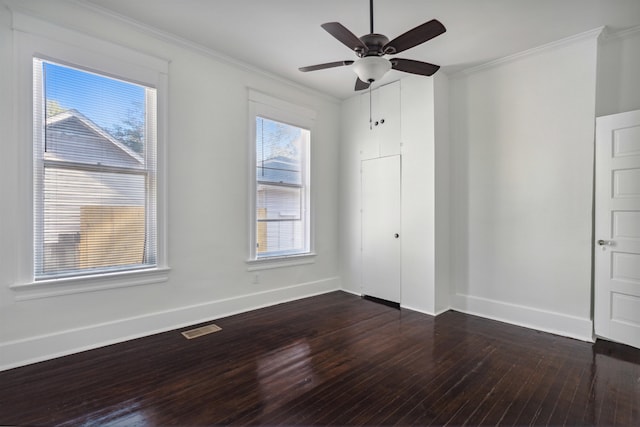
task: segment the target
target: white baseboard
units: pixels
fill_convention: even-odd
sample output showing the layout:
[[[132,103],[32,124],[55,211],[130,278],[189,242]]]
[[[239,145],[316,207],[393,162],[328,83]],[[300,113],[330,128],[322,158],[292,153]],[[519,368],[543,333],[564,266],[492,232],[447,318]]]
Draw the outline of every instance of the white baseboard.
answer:
[[[421,309],[400,303],[401,308],[425,314],[432,316],[437,316],[451,309],[448,307],[434,313],[423,309]],[[340,289],[346,293],[348,293],[359,297],[363,297],[363,293],[345,288]]]
[[[403,309],[406,309],[424,314],[431,316],[435,316],[436,315],[432,312],[426,310],[413,307],[409,305],[402,304],[399,306]]]
[[[593,335],[593,325],[591,320],[555,312],[478,297],[460,294],[452,295],[451,308],[457,311],[528,328],[589,342],[594,342]]]
[[[220,300],[137,316],[65,331],[8,342],[0,344],[0,371],[30,364],[121,342],[189,326],[268,306],[335,291],[342,290],[338,276],[326,279]]]
[[[360,297],[362,297],[363,294],[360,292],[355,291],[350,289],[344,288],[341,289],[341,290],[347,293]]]
[[[401,308],[406,309],[424,314],[435,317],[450,310],[450,308],[448,307],[435,312],[433,312],[426,310],[413,307],[409,305],[401,304]]]

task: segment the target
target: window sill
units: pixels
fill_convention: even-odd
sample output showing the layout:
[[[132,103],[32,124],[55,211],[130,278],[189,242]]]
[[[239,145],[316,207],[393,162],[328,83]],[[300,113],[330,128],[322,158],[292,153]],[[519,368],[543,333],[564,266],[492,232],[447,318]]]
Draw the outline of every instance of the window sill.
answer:
[[[10,289],[15,291],[15,300],[19,301],[53,297],[73,294],[144,285],[165,282],[168,280],[170,268],[166,267],[123,272],[117,272],[106,274],[91,276],[82,276],[58,279],[41,280],[28,283],[11,285]]]
[[[254,271],[278,268],[295,266],[315,263],[316,254],[312,252],[311,253],[263,258],[248,260],[245,262],[248,264],[247,271]]]

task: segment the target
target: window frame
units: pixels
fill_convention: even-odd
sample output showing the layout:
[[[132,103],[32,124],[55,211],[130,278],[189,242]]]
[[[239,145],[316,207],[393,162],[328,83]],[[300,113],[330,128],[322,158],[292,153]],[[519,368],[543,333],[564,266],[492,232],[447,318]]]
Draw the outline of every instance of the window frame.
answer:
[[[34,281],[39,282],[44,280],[63,279],[78,276],[90,277],[113,273],[141,270],[156,267],[157,228],[156,213],[152,207],[157,206],[154,199],[157,175],[156,154],[157,143],[156,138],[157,119],[156,114],[157,106],[156,99],[157,89],[144,85],[145,111],[145,135],[151,135],[152,143],[148,144],[144,152],[145,168],[137,168],[126,166],[103,165],[70,160],[60,160],[48,158],[46,148],[47,121],[43,109],[47,101],[47,95],[45,90],[43,64],[47,63],[65,67],[70,67],[81,72],[90,73],[105,77],[112,77],[66,64],[61,64],[35,56],[33,60],[34,86],[34,99],[39,100],[34,106],[34,154],[34,176],[41,179],[34,178],[34,210]],[[45,252],[45,226],[41,223],[45,222],[45,186],[47,169],[63,171],[78,171],[100,173],[116,173],[122,176],[142,176],[145,182],[145,247],[144,252],[153,254],[152,261],[148,264],[137,264],[129,266],[121,266],[117,265],[80,269],[76,271],[64,271],[47,274],[45,266],[47,262]],[[153,89],[154,95],[150,94],[149,89]],[[151,116],[155,120],[148,120]]]
[[[38,298],[117,287],[163,282],[167,280],[169,271],[167,251],[167,172],[166,153],[168,74],[168,61],[74,31],[56,26],[27,15],[15,12],[13,25],[15,76],[16,137],[21,141],[18,155],[20,170],[18,180],[21,198],[17,207],[18,212],[31,212],[31,215],[20,215],[20,239],[17,243],[18,259],[16,277],[10,288],[16,292],[16,300]],[[33,58],[69,66],[106,76],[120,79],[156,89],[156,181],[155,196],[156,202],[157,256],[155,265],[150,267],[36,280],[34,239],[36,214],[34,202],[34,173],[37,166],[34,138],[41,130],[36,127],[41,125],[34,120],[34,89]]]
[[[311,170],[313,155],[313,138],[316,114],[313,110],[290,103],[254,90],[249,88],[249,150],[249,257],[247,261],[249,265],[249,271],[290,266],[310,263],[314,262],[314,206],[312,194]],[[286,124],[310,131],[309,143],[305,150],[306,162],[304,174],[307,182],[302,185],[304,196],[302,204],[306,225],[304,233],[308,243],[306,252],[268,256],[258,256],[256,245],[257,239],[257,191],[256,162],[257,158],[256,147],[256,121],[258,117]]]

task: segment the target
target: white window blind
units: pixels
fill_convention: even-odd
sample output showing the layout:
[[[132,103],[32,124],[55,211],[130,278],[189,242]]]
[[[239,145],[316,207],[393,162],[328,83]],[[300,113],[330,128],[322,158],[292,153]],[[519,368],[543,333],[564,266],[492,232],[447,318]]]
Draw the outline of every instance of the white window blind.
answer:
[[[36,280],[95,274],[152,267],[157,263],[156,166],[156,89],[94,72],[34,57],[33,62],[34,86],[34,275]]]
[[[256,167],[255,171],[256,181],[255,206],[256,230],[255,234],[256,258],[283,256],[310,252],[309,223],[309,152],[310,130],[256,115],[255,119],[256,149]]]

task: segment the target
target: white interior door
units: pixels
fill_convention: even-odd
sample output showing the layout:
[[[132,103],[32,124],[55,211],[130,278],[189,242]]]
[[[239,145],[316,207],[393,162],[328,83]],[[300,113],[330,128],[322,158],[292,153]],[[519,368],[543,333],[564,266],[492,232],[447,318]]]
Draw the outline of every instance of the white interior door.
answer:
[[[596,118],[596,149],[595,268],[595,291],[594,318],[596,335],[612,340],[640,348],[640,110]]]
[[[400,156],[392,156],[362,161],[362,284],[363,294],[393,302],[400,303],[401,246],[400,241],[400,206],[401,188],[400,184],[401,170]]]

